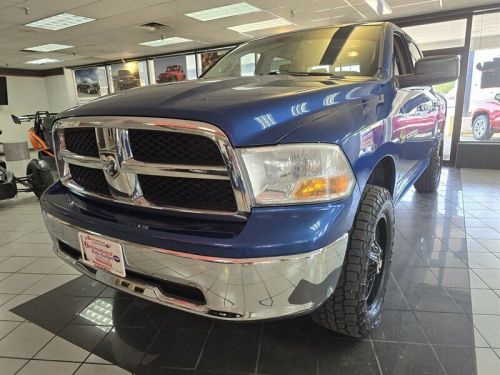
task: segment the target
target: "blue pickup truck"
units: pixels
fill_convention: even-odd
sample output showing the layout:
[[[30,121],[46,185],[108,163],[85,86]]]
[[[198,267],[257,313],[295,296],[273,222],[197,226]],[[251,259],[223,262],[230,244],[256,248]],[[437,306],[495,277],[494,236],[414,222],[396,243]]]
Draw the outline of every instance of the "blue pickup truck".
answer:
[[[195,314],[233,321],[262,320],[308,314],[320,325],[352,337],[365,337],[378,323],[389,273],[395,228],[394,206],[412,185],[421,193],[436,191],[440,179],[443,128],[447,104],[434,93],[431,85],[456,80],[458,73],[457,56],[423,57],[417,45],[404,32],[389,22],[308,29],[247,42],[226,55],[199,80],[156,85],[107,96],[59,114],[54,126],[54,144],[60,180],[46,191],[41,200],[42,210],[58,256],[88,276],[133,295]]]

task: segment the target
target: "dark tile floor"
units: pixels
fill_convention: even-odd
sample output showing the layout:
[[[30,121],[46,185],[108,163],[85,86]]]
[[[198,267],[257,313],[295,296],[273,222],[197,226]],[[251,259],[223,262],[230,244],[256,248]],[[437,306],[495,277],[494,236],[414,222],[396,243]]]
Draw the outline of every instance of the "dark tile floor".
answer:
[[[139,374],[452,374],[471,374],[492,375],[500,374],[500,172],[445,169],[438,194],[422,196],[411,190],[397,207],[397,233],[391,277],[380,325],[369,339],[361,340],[348,339],[315,326],[309,317],[262,323],[242,324],[211,320],[176,311],[125,295],[78,274],[55,258],[50,250],[50,241],[43,229],[36,201],[28,196],[0,206],[0,374],[120,374],[129,372]]]

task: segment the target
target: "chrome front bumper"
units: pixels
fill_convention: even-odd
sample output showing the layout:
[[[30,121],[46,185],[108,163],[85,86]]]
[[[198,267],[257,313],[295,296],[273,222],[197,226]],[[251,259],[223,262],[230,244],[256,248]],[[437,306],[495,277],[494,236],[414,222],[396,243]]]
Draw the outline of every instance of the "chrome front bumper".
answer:
[[[105,284],[134,295],[171,307],[202,315],[229,320],[260,320],[307,313],[313,310],[325,301],[335,289],[343,263],[349,235],[344,235],[326,247],[307,253],[290,256],[238,259],[240,258],[216,258],[145,246],[105,236],[76,227],[44,212],[44,219],[49,232],[54,242],[54,250],[59,257],[81,272]],[[59,241],[75,249],[79,249],[78,232],[83,232],[104,237],[122,244],[126,263],[126,268],[129,274],[124,278],[90,268],[77,259],[68,255],[60,249]],[[151,277],[199,289],[205,298],[205,303],[199,304],[178,296],[168,295],[160,288],[146,281],[147,277]],[[147,276],[145,279],[130,277],[130,273]]]

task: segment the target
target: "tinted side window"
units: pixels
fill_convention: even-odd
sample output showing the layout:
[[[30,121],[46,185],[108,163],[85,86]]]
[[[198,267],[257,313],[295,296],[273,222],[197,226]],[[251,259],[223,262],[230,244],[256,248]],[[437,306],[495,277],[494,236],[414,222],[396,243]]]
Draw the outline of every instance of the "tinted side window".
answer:
[[[406,46],[406,42],[401,34],[395,33],[394,36],[394,53],[395,73],[396,75],[400,74],[408,74],[412,72],[412,67],[411,62],[408,55],[408,50]]]
[[[412,61],[412,65],[414,69],[415,65],[416,61],[417,61],[422,58],[422,54],[420,50],[416,44],[413,41],[409,40],[408,41],[409,49]]]

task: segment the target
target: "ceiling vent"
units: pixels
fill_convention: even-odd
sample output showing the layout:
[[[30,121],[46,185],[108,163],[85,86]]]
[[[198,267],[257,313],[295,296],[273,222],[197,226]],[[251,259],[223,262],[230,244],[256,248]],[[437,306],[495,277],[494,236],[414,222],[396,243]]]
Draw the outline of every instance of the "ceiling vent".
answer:
[[[169,29],[169,26],[156,22],[151,22],[141,25],[137,26],[141,29],[146,30],[152,32],[160,31],[162,30]]]

